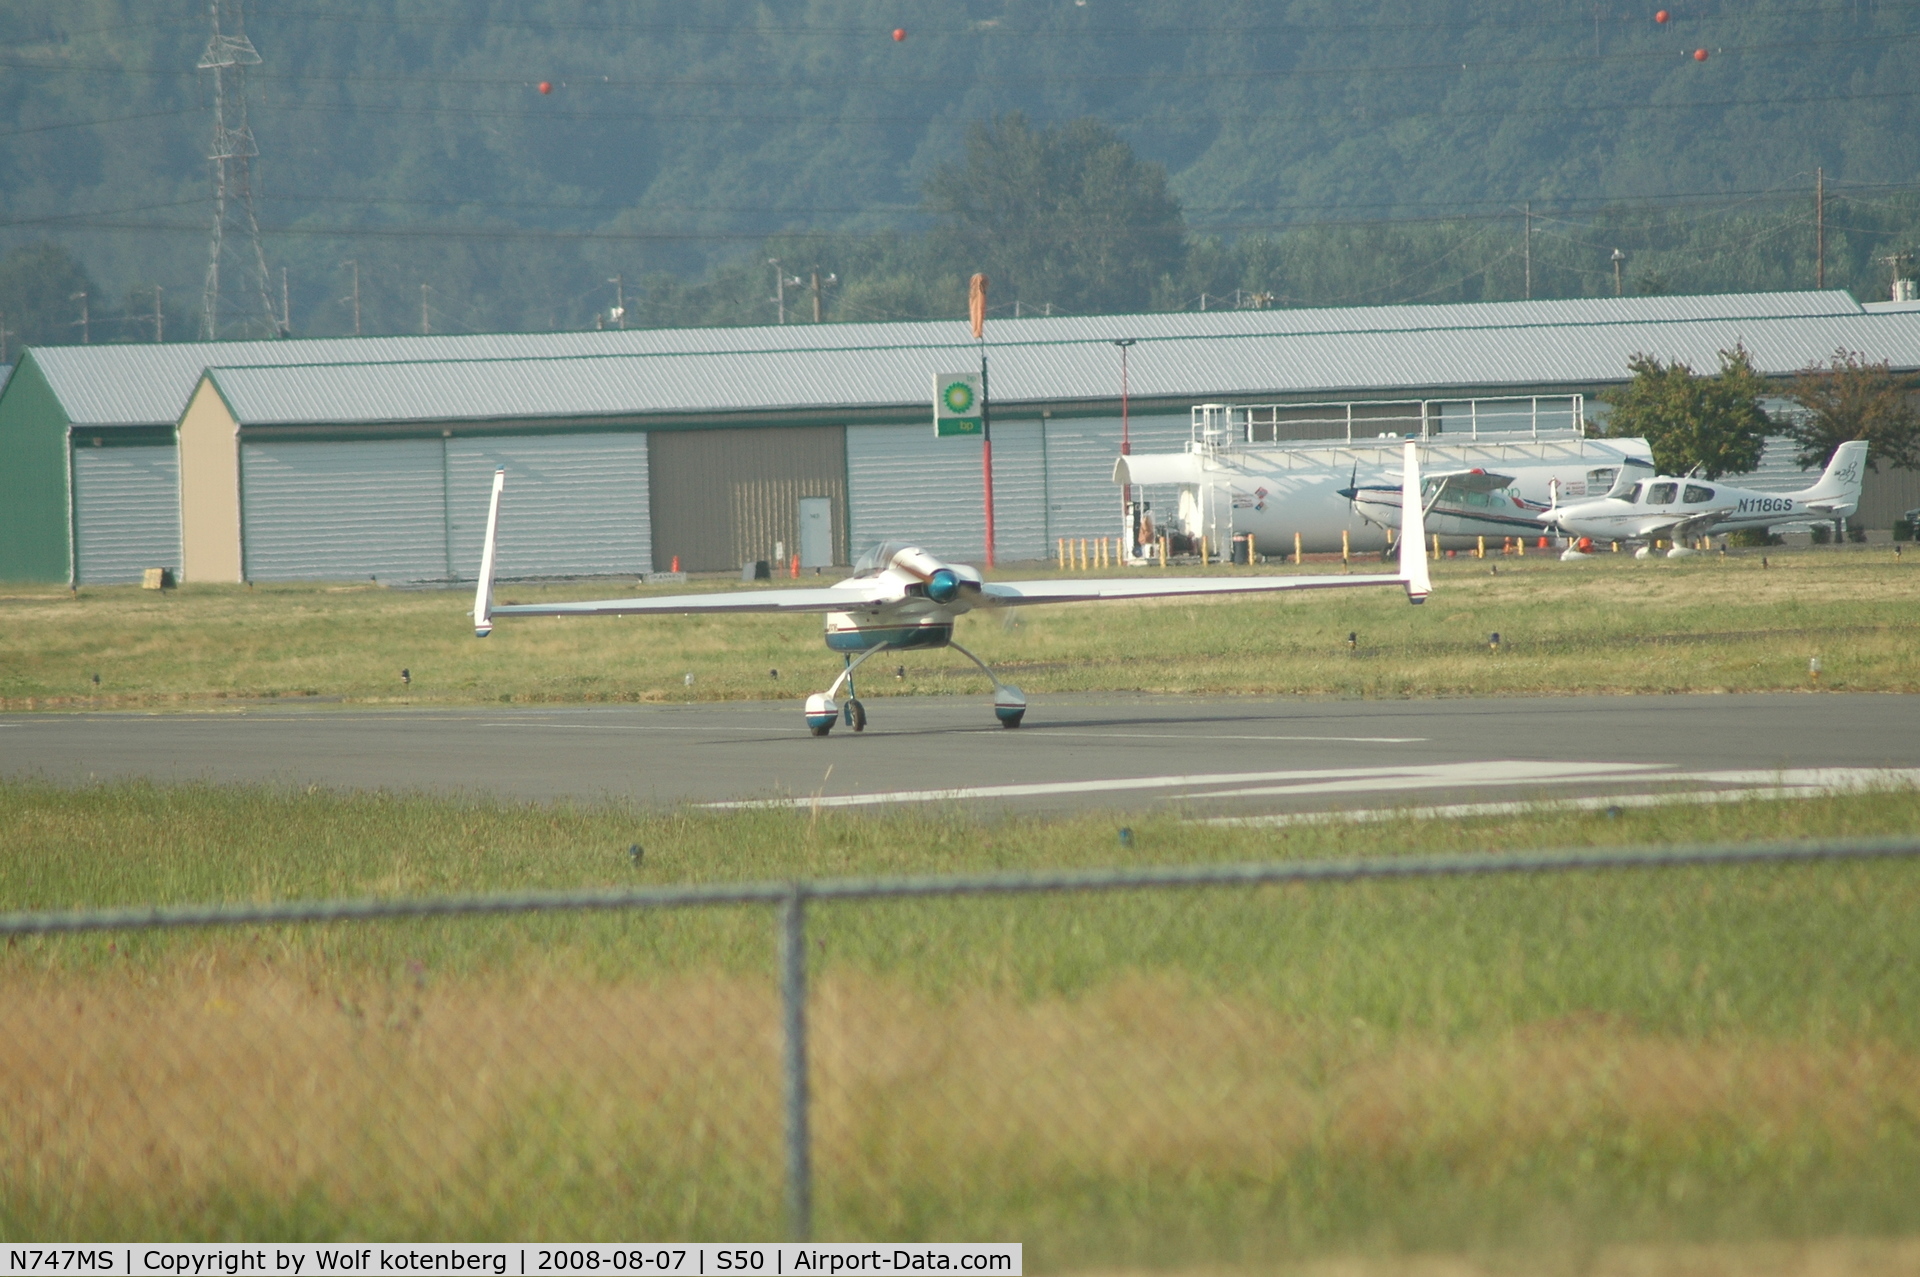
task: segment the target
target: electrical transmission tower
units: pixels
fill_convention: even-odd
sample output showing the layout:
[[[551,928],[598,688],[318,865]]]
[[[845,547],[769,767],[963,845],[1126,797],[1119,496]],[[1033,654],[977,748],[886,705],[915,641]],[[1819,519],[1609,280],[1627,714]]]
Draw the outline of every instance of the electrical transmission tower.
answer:
[[[241,291],[250,297],[243,309],[245,323],[263,322],[268,333],[287,334],[270,298],[268,273],[254,204],[252,163],[259,153],[247,119],[247,68],[263,61],[244,32],[238,0],[227,0],[233,33],[222,32],[222,0],[209,0],[212,31],[210,41],[197,66],[213,76],[214,131],[209,157],[214,178],[214,215],[202,310],[201,339],[209,341],[218,339],[222,260],[230,250],[239,253],[237,264],[246,281]],[[244,237],[246,244],[228,245],[229,230],[235,238]],[[251,261],[246,260],[246,245],[251,245]],[[251,313],[256,294],[258,315]]]

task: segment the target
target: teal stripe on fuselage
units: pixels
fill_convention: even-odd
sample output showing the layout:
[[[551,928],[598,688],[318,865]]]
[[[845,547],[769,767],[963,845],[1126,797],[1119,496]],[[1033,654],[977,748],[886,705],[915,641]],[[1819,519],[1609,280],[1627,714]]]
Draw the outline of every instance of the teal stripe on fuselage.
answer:
[[[830,650],[842,652],[860,652],[882,646],[902,650],[945,647],[951,642],[952,628],[951,624],[878,627],[826,632],[825,639]]]

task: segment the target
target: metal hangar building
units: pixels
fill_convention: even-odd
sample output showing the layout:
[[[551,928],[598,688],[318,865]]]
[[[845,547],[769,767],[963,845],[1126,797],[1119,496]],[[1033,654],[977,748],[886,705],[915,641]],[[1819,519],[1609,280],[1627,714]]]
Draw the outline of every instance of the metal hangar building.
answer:
[[[499,569],[506,577],[635,574],[664,569],[729,570],[783,548],[825,568],[882,539],[912,540],[945,557],[970,560],[982,552],[980,446],[974,439],[936,439],[930,418],[934,377],[978,367],[979,351],[960,322],[29,348],[0,394],[0,580],[85,584],[135,580],[144,567],[171,566],[187,581],[354,578],[396,581],[470,579],[477,563],[491,470],[509,472]],[[1189,441],[1191,406],[1204,401],[1268,404],[1592,393],[1627,380],[1627,359],[1642,352],[1712,370],[1719,350],[1743,343],[1763,373],[1783,378],[1844,348],[1920,371],[1920,309],[1860,305],[1844,291],[990,321],[997,550],[1003,560],[1049,558],[1056,539],[1117,532],[1120,502],[1111,477],[1120,436],[1120,354],[1113,342],[1130,338],[1131,437],[1135,452],[1178,451]],[[1901,489],[1878,504],[1915,506]]]

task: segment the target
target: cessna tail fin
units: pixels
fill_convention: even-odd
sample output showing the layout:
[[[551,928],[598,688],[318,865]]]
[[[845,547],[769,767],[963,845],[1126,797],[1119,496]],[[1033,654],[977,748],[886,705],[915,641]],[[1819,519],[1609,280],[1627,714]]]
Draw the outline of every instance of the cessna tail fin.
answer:
[[[486,526],[483,554],[480,566],[473,615],[476,636],[483,638],[491,633],[491,589],[494,575],[497,528],[505,471],[503,466],[495,471]]]
[[[1404,448],[1399,567],[1410,603],[1421,604],[1432,590],[1428,567],[1421,478],[1416,443],[1407,441]]]

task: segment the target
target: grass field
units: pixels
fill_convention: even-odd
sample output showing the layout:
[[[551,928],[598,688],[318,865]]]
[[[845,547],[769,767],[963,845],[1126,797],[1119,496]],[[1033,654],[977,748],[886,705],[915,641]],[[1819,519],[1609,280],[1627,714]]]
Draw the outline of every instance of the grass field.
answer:
[[[1823,687],[1842,691],[1920,690],[1913,638],[1920,621],[1920,555],[1850,549],[1746,553],[1675,561],[1606,556],[1574,565],[1543,558],[1440,561],[1432,600],[1416,610],[1390,589],[1266,599],[1037,608],[964,617],[956,636],[1032,693],[1071,691],[1222,692],[1381,697],[1597,692],[1758,691],[1809,687],[1808,659],[1821,658]],[[810,617],[545,618],[503,622],[487,642],[472,639],[466,591],[403,592],[370,585],[260,587],[188,587],[162,595],[129,587],[85,587],[78,592],[10,586],[0,597],[0,709],[198,706],[266,698],[329,698],[358,703],[584,702],[797,697],[825,686],[837,666]],[[953,653],[903,655],[906,679],[869,679],[863,694],[978,692],[979,676]],[[503,602],[647,591],[596,581],[571,587],[501,587]]]
[[[811,909],[812,1031],[820,1231],[825,1237],[1021,1239],[1034,1270],[1205,1262],[1264,1266],[1344,1255],[1367,1271],[1417,1271],[1408,1256],[1457,1255],[1507,1271],[1595,1271],[1599,1256],[1907,1256],[1920,1222],[1920,865],[1886,863],[1012,900],[821,905]],[[21,940],[0,952],[0,1232],[27,1236],[768,1237],[780,1231],[775,933],[763,908]],[[1799,802],[1264,830],[1142,820],[1122,853],[1110,817],[976,819],[955,810],[854,817],[760,810],[726,815],[280,790],[0,785],[0,899],[17,908],[1001,869],[1901,833],[1920,819],[1920,794],[1891,793]]]

